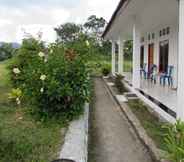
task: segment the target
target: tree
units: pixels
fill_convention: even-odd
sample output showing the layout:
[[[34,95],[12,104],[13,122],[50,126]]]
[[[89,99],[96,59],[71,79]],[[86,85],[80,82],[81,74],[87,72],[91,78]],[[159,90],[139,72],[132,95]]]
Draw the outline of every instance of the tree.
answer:
[[[96,37],[97,35],[97,37],[101,36],[102,33],[106,24],[107,23],[105,19],[101,17],[99,18],[95,15],[91,15],[87,20],[87,21],[84,25],[85,28],[90,32],[94,33]]]
[[[95,40],[94,46],[98,51],[99,53],[104,54],[106,55],[110,53],[111,49],[111,43],[108,41],[102,39],[101,36],[104,30],[104,28],[106,24],[107,23],[105,19],[101,17],[97,17],[96,15],[91,15],[87,20],[87,21],[88,22],[84,23],[84,27],[87,31],[90,36]]]
[[[128,60],[132,60],[133,46],[133,41],[131,40],[129,40],[125,42],[124,48],[125,58]]]
[[[58,37],[57,41],[60,42],[64,43],[71,42],[75,41],[78,37],[82,30],[82,26],[80,25],[78,25],[74,23],[65,23],[54,29],[56,32]]]
[[[11,43],[3,43],[0,47],[0,61],[2,61],[12,57],[14,52],[14,48],[13,48]]]

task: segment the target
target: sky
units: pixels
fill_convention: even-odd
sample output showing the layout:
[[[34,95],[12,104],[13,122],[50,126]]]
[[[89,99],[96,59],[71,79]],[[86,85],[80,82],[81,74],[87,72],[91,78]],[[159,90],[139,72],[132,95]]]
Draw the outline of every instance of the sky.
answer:
[[[0,0],[0,41],[11,42],[19,42],[23,39],[26,34],[25,33],[35,36],[40,32],[42,33],[42,39],[48,42],[52,42],[56,39],[56,35],[54,31],[53,28],[59,25],[67,22],[84,23],[90,15],[96,14],[99,17],[104,17],[108,22],[115,9],[119,1],[120,0]]]

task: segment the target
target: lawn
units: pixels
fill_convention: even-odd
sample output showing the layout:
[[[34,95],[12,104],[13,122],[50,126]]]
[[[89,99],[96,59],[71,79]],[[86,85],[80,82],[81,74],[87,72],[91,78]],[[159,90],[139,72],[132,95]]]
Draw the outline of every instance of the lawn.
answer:
[[[8,96],[9,91],[10,93],[11,87],[7,66],[10,64],[11,60],[0,63],[0,146],[1,144],[0,151],[0,162],[48,162],[57,158],[59,150],[62,144],[64,138],[65,128],[65,124],[64,124],[53,119],[46,122],[41,122],[37,120],[30,115],[31,105],[22,104],[21,106],[17,106],[9,101]]]
[[[127,102],[129,106],[133,112],[137,117],[148,134],[154,141],[158,148],[163,149],[164,151],[165,147],[164,140],[163,140],[165,136],[163,136],[167,133],[165,128],[164,130],[163,127],[166,123],[160,122],[160,121],[156,116],[152,114],[147,110],[150,108],[141,101],[139,100],[131,100]]]
[[[130,60],[125,59],[124,62],[123,66],[124,72],[131,72],[132,70],[132,61]]]

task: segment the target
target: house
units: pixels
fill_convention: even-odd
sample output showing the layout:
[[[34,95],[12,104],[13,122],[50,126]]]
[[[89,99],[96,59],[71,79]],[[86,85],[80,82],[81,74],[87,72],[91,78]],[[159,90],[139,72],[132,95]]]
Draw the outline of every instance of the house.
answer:
[[[177,119],[181,119],[184,120],[184,0],[121,0],[103,34],[104,39],[112,40],[112,73],[114,74],[117,72],[124,75],[130,89],[134,92],[157,112],[168,121],[173,122]],[[123,69],[124,51],[124,42],[127,40],[133,40],[133,68],[132,73],[125,73]],[[157,80],[156,84],[153,83],[141,76],[140,71],[142,65],[147,65],[145,69],[148,73],[151,66],[156,64],[157,70]],[[168,67],[172,67],[172,81],[173,79],[172,87],[168,85],[167,80],[165,86],[159,83],[159,78],[163,73],[167,73]],[[116,46],[118,46],[118,50],[116,50]]]

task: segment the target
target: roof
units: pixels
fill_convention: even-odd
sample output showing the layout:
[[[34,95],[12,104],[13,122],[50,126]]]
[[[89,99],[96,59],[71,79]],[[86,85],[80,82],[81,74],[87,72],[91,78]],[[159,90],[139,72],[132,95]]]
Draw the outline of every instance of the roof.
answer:
[[[105,31],[103,32],[102,37],[104,38],[106,34],[107,34],[111,27],[118,13],[124,4],[127,0],[120,0],[119,4],[118,5],[111,18],[107,26],[106,27]]]

